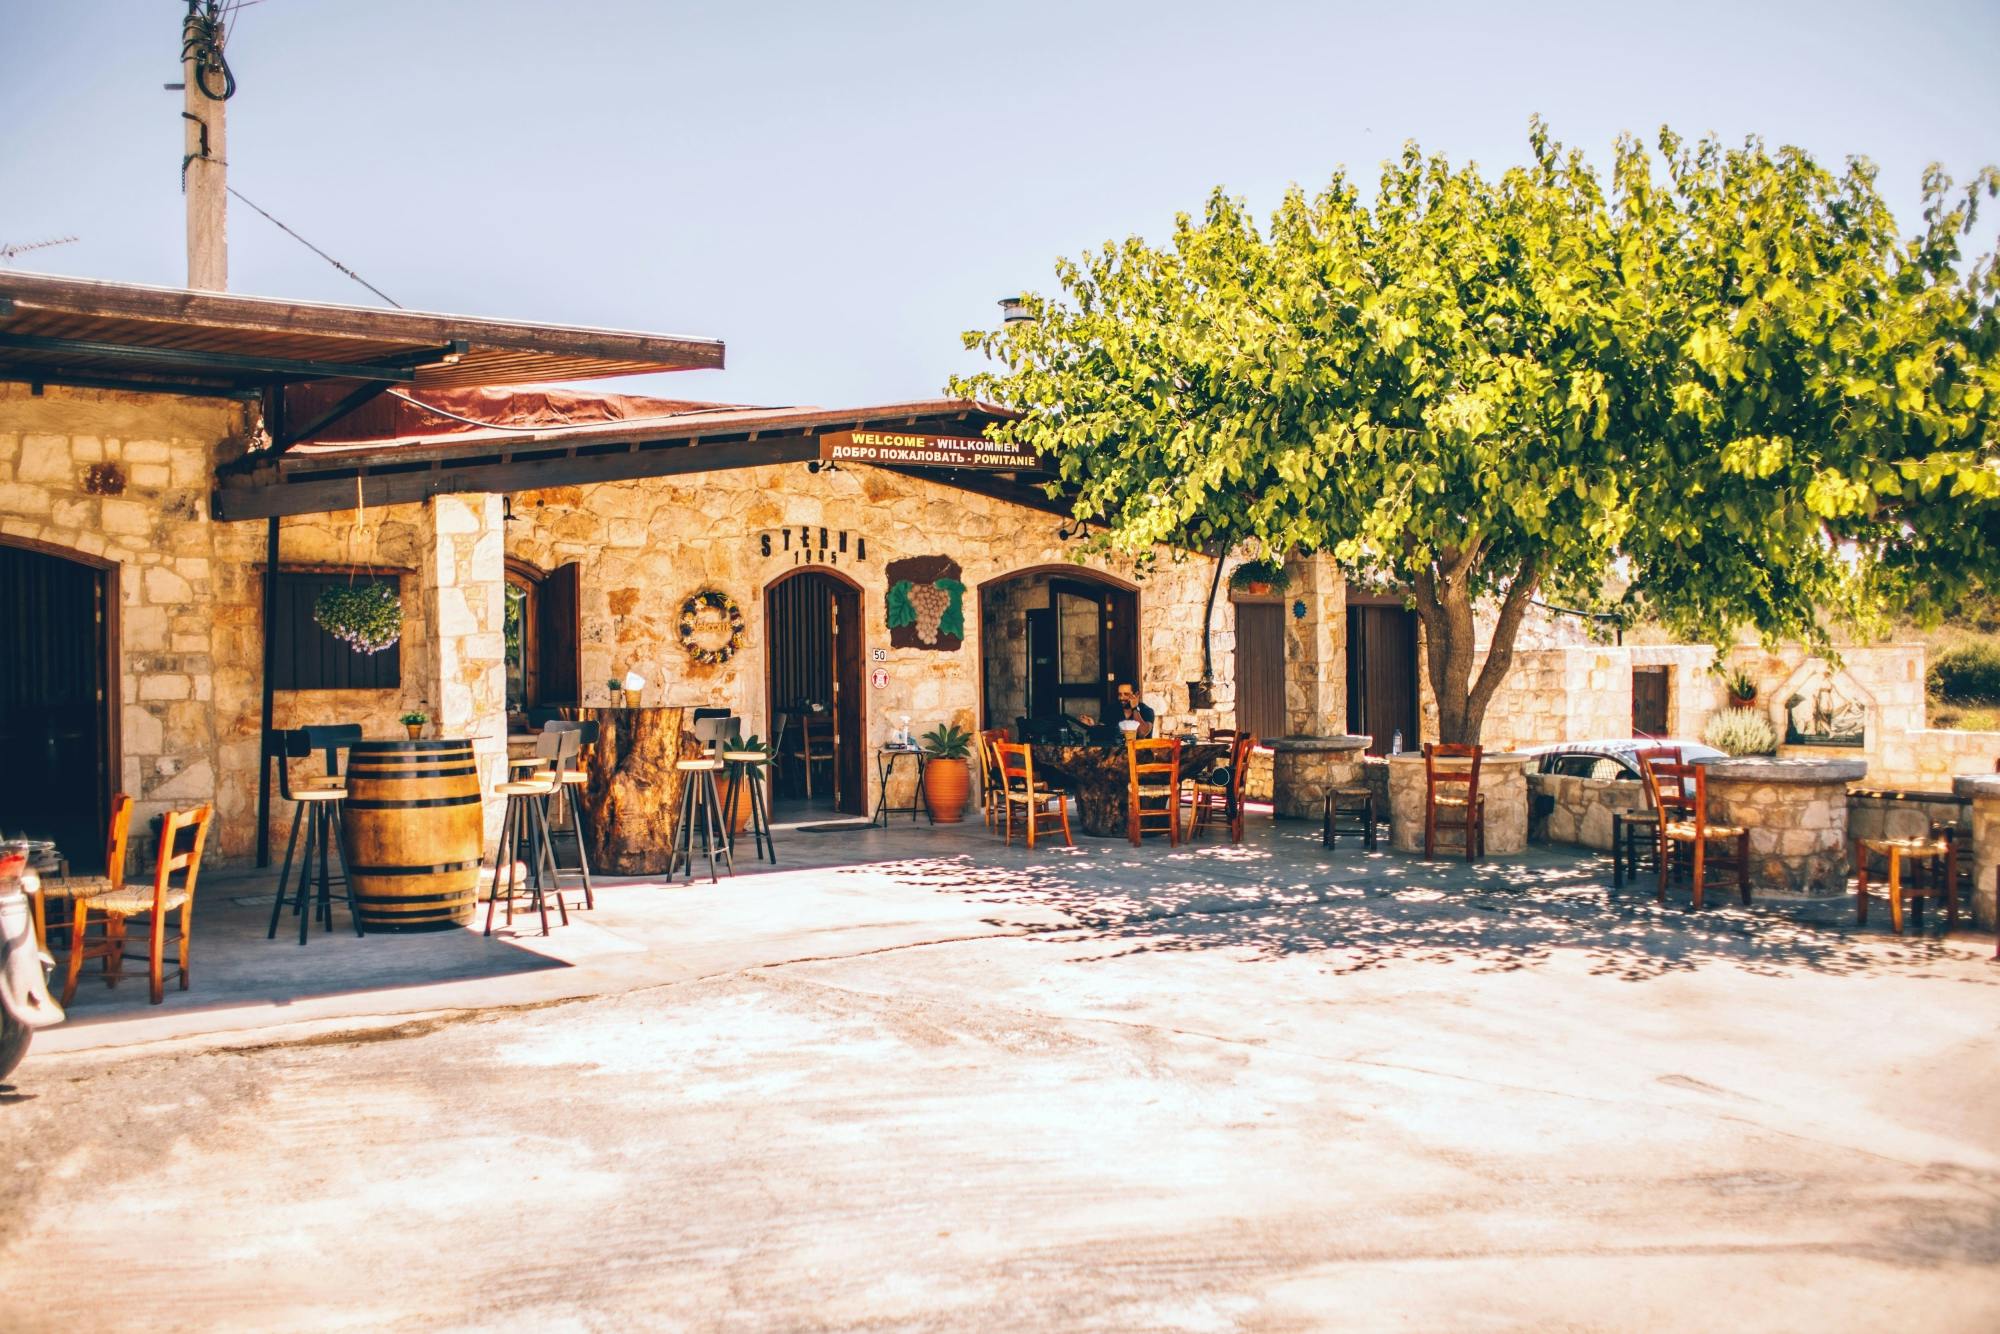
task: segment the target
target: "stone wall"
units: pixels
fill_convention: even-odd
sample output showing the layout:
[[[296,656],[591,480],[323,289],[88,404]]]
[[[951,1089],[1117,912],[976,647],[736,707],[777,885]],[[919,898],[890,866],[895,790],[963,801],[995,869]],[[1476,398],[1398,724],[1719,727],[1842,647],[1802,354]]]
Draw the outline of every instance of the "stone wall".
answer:
[[[1511,670],[1489,705],[1481,740],[1490,748],[1504,751],[1532,745],[1630,736],[1632,715],[1631,660],[1619,649],[1594,646],[1528,649],[1516,653]]]
[[[253,771],[258,743],[255,717],[245,731],[244,710],[258,705],[260,649],[252,584],[208,511],[212,468],[226,441],[239,440],[250,427],[244,405],[222,401],[50,387],[37,396],[25,385],[0,384],[0,533],[111,563],[118,575],[122,670],[119,786],[133,797],[134,845],[144,842],[149,820],[163,812],[214,802],[219,822],[209,842],[219,856],[240,853],[250,835],[246,785],[225,783],[222,776],[241,763],[246,742]],[[84,472],[97,464],[116,470],[117,482],[96,495],[85,487]]]
[[[1616,813],[1646,809],[1648,803],[1643,784],[1637,781],[1587,778],[1565,775],[1530,773],[1527,778],[1530,807],[1530,835],[1533,840],[1607,850],[1612,848],[1612,817]]]
[[[635,667],[648,681],[644,702],[728,706],[759,734],[770,735],[764,694],[765,588],[798,565],[797,548],[762,536],[806,529],[817,554],[819,530],[829,534],[828,568],[861,585],[865,667],[887,672],[886,686],[864,688],[868,744],[884,741],[897,715],[908,714],[919,733],[949,721],[970,730],[980,722],[982,643],[987,618],[981,585],[1019,571],[1067,563],[1075,548],[1058,537],[1059,518],[929,482],[861,467],[814,475],[798,464],[711,474],[696,481],[660,479],[523,493],[514,498],[515,523],[507,525],[507,554],[545,571],[569,561],[581,562],[584,702],[603,702],[607,678]],[[1163,728],[1230,726],[1226,698],[1214,709],[1191,714],[1185,683],[1199,676],[1201,619],[1210,566],[1163,557],[1144,573],[1123,561],[1091,557],[1084,565],[1138,587],[1142,694],[1158,708]],[[897,558],[949,555],[964,571],[966,638],[954,653],[891,647],[885,621],[886,563]],[[720,666],[697,664],[679,646],[675,628],[682,599],[701,588],[717,588],[737,599],[747,621],[747,647]],[[1218,616],[1215,653],[1218,684],[1234,677],[1227,618]],[[877,778],[869,765],[870,802]]]

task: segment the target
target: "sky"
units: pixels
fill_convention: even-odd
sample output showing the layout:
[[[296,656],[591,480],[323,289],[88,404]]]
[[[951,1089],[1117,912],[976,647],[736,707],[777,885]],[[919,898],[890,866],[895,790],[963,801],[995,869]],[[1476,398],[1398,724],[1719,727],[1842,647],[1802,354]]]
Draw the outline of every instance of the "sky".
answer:
[[[1218,184],[1267,211],[1291,182],[1314,189],[1341,165],[1367,178],[1407,140],[1496,170],[1525,158],[1530,115],[1602,161],[1619,132],[1708,132],[1799,145],[1828,161],[1870,156],[1888,201],[1914,226],[1922,169],[1935,160],[1960,179],[2000,157],[2000,0],[1927,3],[1498,3],[1037,3],[672,3],[660,0],[255,0],[237,13],[227,53],[240,85],[228,108],[230,183],[408,308],[721,337],[729,367],[621,382],[623,390],[738,402],[850,406],[938,396],[951,372],[977,369],[959,334],[997,321],[1000,296],[1053,287],[1053,260],[1134,233],[1160,238]],[[179,29],[184,0],[0,0],[0,246],[75,234],[77,243],[17,257],[14,268],[167,285],[185,282],[180,156]],[[231,203],[230,288],[259,295],[376,305],[375,297],[241,205]]]

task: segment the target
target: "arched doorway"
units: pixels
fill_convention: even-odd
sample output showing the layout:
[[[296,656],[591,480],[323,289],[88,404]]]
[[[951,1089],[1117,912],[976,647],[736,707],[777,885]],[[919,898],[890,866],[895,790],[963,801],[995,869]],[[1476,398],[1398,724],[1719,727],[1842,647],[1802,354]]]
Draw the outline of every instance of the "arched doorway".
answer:
[[[831,569],[809,567],[787,572],[764,589],[767,713],[779,751],[775,806],[795,819],[814,810],[866,814],[866,728],[863,674],[863,598],[859,584]],[[813,755],[832,753],[825,762],[806,758],[809,728]]]
[[[8,610],[0,631],[0,787],[6,831],[53,839],[76,871],[100,871],[111,797],[119,782],[117,708],[119,703],[118,634],[118,568],[116,564],[43,544],[0,536],[0,606]]]
[[[1114,577],[1073,565],[1048,565],[1019,570],[982,583],[978,589],[981,620],[982,716],[986,727],[1013,727],[1021,717],[1042,722],[1087,716],[1101,721],[1117,717],[1117,687],[1126,682],[1140,689],[1140,616],[1138,588]]]

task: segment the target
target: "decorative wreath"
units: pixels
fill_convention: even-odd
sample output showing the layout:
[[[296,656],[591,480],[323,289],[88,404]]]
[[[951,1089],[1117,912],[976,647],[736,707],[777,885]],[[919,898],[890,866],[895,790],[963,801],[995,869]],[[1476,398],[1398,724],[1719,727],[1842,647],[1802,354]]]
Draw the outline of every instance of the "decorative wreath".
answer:
[[[746,643],[746,627],[741,609],[732,597],[718,590],[708,589],[693,594],[683,602],[679,618],[678,633],[681,644],[694,661],[710,665],[727,663]],[[697,637],[702,630],[713,627],[713,622],[702,615],[706,611],[718,612],[726,621],[729,633],[725,643],[711,646],[703,643]]]

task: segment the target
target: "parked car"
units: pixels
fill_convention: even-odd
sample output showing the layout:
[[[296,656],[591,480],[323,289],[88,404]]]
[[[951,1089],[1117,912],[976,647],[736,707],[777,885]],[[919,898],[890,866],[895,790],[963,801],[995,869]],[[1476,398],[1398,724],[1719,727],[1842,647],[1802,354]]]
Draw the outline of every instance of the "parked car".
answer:
[[[1723,751],[1703,743],[1669,738],[1626,738],[1598,741],[1573,742],[1525,748],[1525,753],[1539,757],[1536,772],[1593,779],[1638,781],[1641,777],[1636,756],[1641,750],[1659,747],[1678,747],[1686,761],[1725,757]]]

